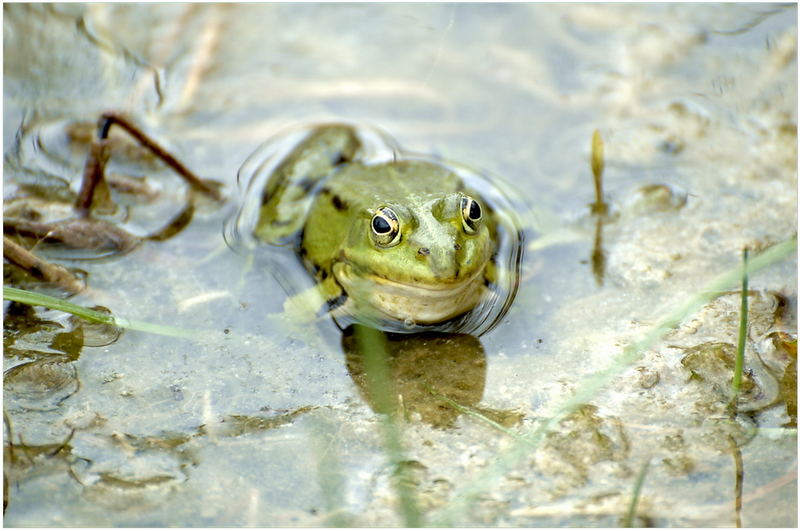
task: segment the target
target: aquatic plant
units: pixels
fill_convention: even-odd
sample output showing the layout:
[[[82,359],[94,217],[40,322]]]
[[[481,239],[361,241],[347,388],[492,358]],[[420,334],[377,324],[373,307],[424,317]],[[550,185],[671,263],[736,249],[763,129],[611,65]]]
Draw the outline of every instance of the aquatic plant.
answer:
[[[91,322],[99,323],[166,336],[190,338],[195,337],[199,331],[128,319],[75,304],[68,301],[42,294],[12,287],[3,286],[3,299],[33,306],[41,306],[52,309],[66,312]]]
[[[631,500],[628,512],[623,522],[623,527],[634,527],[638,504],[646,475],[650,464],[649,458],[642,466],[637,476],[635,481]]]
[[[743,268],[741,295],[740,324],[739,327],[737,350],[732,385],[733,397],[732,395],[731,406],[735,409],[736,400],[741,387],[745,346],[747,334],[748,292],[748,274],[747,270],[748,254],[748,249],[744,248],[742,256]]]

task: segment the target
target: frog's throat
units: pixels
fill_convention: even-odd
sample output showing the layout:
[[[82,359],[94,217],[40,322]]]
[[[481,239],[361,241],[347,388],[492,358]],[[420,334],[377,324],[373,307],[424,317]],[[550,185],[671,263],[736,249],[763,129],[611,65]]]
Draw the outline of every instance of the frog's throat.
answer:
[[[483,268],[477,271],[473,275],[455,283],[427,284],[408,284],[372,274],[354,273],[353,268],[345,262],[338,262],[334,268],[334,276],[354,303],[363,310],[376,310],[389,318],[404,321],[412,321],[418,324],[434,324],[443,322],[460,315],[474,308],[481,299],[485,290]]]

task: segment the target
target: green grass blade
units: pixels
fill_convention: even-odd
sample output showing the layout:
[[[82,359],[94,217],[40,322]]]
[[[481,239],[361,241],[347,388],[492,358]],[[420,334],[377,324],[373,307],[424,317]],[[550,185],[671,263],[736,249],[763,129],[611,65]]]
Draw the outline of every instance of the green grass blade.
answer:
[[[34,306],[42,306],[52,309],[66,312],[88,321],[113,325],[122,328],[175,337],[196,338],[201,331],[174,327],[127,319],[91,309],[60,299],[46,295],[16,288],[3,286],[3,299],[13,301]]]
[[[356,332],[364,354],[364,365],[370,394],[373,398],[375,411],[380,413],[384,445],[393,469],[393,483],[399,499],[405,527],[421,527],[422,522],[416,499],[416,493],[412,487],[405,462],[405,453],[401,440],[400,431],[396,420],[397,404],[386,358],[387,352],[383,333],[371,328],[360,326]]]
[[[648,459],[641,468],[636,478],[631,501],[628,512],[623,523],[623,527],[634,527],[635,519],[642,488],[651,461]]]
[[[743,249],[743,269],[741,295],[740,324],[738,338],[737,353],[735,362],[734,375],[732,384],[733,394],[731,403],[735,407],[736,402],[741,386],[745,348],[747,332],[748,308],[748,275],[747,271],[748,253],[748,249]]]

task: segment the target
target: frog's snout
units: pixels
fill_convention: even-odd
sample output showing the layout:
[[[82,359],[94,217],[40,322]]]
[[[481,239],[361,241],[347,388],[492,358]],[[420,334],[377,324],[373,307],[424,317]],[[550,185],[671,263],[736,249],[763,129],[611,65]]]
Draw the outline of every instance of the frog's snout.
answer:
[[[435,246],[419,246],[416,255],[417,259],[425,262],[433,277],[439,280],[446,280],[454,277],[458,269],[454,249],[448,249]]]

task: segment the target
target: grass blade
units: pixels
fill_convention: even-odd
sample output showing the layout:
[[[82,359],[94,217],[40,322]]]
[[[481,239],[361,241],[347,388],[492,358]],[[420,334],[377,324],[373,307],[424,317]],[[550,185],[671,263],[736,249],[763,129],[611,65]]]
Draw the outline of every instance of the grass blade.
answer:
[[[386,357],[387,350],[383,333],[377,330],[363,326],[358,326],[356,333],[365,357],[364,362],[369,391],[375,403],[374,411],[379,412],[385,448],[393,469],[393,481],[401,506],[405,527],[422,527],[421,517],[416,501],[416,494],[412,488],[406,465],[405,455],[396,418],[397,405]]]
[[[628,512],[623,523],[623,527],[634,527],[638,503],[645,478],[651,461],[648,459],[641,468],[637,476],[634,484],[634,488],[631,501]]]
[[[3,286],[3,299],[33,306],[41,306],[69,313],[88,321],[112,325],[117,327],[173,337],[196,338],[202,331],[180,328],[133,320],[128,319],[101,312],[75,304],[65,300],[38,293],[11,287]]]
[[[747,332],[748,308],[748,275],[747,271],[748,253],[748,248],[743,249],[743,269],[741,295],[740,324],[739,329],[737,351],[732,386],[733,390],[732,403],[734,407],[740,390],[742,378],[744,354]]]

